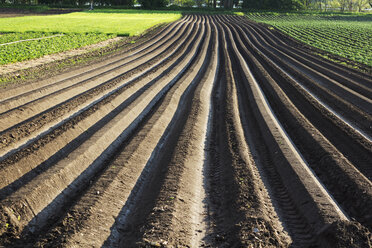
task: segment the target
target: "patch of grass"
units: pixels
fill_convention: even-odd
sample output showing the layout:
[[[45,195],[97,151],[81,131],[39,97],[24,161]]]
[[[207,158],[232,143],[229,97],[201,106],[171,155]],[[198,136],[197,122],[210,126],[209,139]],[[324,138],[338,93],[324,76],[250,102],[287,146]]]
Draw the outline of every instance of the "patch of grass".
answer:
[[[275,12],[256,12],[245,14],[249,19],[268,24],[302,42],[330,53],[362,63],[372,67],[372,14],[331,13],[317,13],[313,12],[295,13],[291,12],[287,13]]]
[[[29,16],[9,18],[0,18],[0,32],[27,32],[70,33],[95,33],[99,34],[103,33],[107,34],[126,35],[132,36],[137,35],[143,32],[147,29],[161,23],[168,23],[179,19],[182,15],[179,13],[159,13],[146,11],[132,10],[115,10],[106,9],[83,12],[79,12],[59,15],[41,16]]]

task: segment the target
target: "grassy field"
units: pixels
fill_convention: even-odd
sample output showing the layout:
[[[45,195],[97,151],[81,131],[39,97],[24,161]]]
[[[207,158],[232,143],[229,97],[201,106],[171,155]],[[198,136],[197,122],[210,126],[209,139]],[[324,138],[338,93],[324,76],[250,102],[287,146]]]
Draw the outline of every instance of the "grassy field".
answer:
[[[4,18],[0,19],[0,32],[44,32],[67,33],[100,33],[133,36],[139,34],[147,29],[155,25],[162,23],[166,23],[174,21],[181,17],[181,13],[175,13],[153,12],[137,10],[108,10],[99,10],[83,12],[78,12],[60,15],[40,16],[29,16],[10,18]]]
[[[58,15],[42,16],[30,16],[7,18],[0,18],[0,59],[0,65],[36,58],[49,54],[60,52],[92,44],[111,38],[118,36],[129,36],[138,35],[153,26],[162,23],[168,23],[179,19],[182,15],[178,12],[151,11],[133,10],[115,10],[106,9],[104,10],[99,10]],[[3,45],[10,42],[54,35],[55,34],[63,34],[63,36],[44,39],[27,41],[11,44]]]
[[[258,22],[262,22],[270,25],[300,41],[328,52],[343,57],[371,66],[372,66],[372,14],[346,14],[324,13],[287,13],[265,12],[256,12],[254,13],[247,13],[246,16],[250,19]]]

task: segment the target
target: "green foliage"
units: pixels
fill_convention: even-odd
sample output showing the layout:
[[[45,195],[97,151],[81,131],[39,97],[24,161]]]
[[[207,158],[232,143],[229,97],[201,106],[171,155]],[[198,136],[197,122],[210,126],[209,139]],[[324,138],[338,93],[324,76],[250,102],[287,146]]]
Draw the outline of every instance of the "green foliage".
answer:
[[[247,9],[275,9],[279,10],[282,9],[289,10],[294,9],[298,9],[302,6],[299,4],[298,0],[259,0],[261,1],[255,0],[243,0],[242,8]]]
[[[182,5],[186,7],[190,7],[194,6],[196,2],[193,0],[184,0],[182,3]]]
[[[356,61],[367,65],[372,66],[372,15],[364,14],[346,14],[324,13],[289,13],[267,12],[257,12],[255,13],[248,13],[247,17],[252,20],[265,23],[270,25],[300,41],[330,53]]]
[[[41,57],[42,56],[48,54],[56,53],[77,48],[96,43],[116,36],[115,35],[97,34],[87,34],[70,34],[62,36],[52,38],[33,41],[28,41],[1,46],[0,53],[0,65]],[[42,36],[49,36],[54,34],[47,33]]]
[[[178,10],[176,11],[172,10],[168,10],[168,8],[160,8],[156,10],[148,10],[136,8],[129,9],[111,8],[97,8],[91,11],[88,11],[88,13],[108,13],[127,14],[165,14],[166,16],[170,14],[181,16],[182,14],[182,12]]]
[[[19,4],[13,3],[15,4],[0,4],[0,8],[7,9],[5,8],[19,9],[32,11],[38,13],[38,12],[42,12],[46,11],[50,9],[50,7],[43,5],[31,5]]]
[[[138,1],[142,6],[145,9],[154,9],[159,8],[166,7],[169,2],[168,0],[138,0]]]
[[[38,38],[42,37],[49,36],[48,34],[39,32],[27,32],[25,33],[5,33],[1,35],[0,36],[0,44],[2,44],[16,41],[30,39]],[[53,35],[52,33],[51,35]]]

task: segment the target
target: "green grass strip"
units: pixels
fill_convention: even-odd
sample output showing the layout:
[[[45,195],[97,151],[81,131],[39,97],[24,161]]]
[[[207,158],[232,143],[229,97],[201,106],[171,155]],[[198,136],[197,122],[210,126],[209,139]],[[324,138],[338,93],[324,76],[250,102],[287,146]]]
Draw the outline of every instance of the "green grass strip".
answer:
[[[164,13],[133,10],[120,11],[116,10],[107,10],[103,11],[97,10],[98,11],[72,13],[59,15],[41,16],[29,16],[9,18],[0,18],[0,32],[32,32],[61,33],[100,33],[121,35],[130,36],[137,35],[143,32],[153,26],[162,23],[168,23],[179,19],[182,15],[179,13]]]

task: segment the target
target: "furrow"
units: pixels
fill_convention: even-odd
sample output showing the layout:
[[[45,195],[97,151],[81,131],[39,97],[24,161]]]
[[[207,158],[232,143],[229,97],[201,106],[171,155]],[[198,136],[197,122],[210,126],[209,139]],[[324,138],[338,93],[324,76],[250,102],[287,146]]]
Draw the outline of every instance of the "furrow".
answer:
[[[258,48],[252,44],[246,34],[243,33],[244,38],[249,46],[252,46],[254,53],[257,58],[261,57],[269,63],[271,67],[278,68],[275,70],[269,69],[277,81],[290,98],[298,97],[296,105],[301,108],[301,111],[326,138],[342,152],[344,156],[354,164],[367,178],[371,178],[371,169],[367,162],[371,159],[370,157],[371,143],[368,137],[361,134],[351,126],[345,125],[343,119],[339,119],[337,115],[320,102],[314,101],[314,97],[308,91],[304,91],[302,87],[299,89],[300,82],[295,79],[283,70],[282,70],[280,66],[260,52]],[[285,84],[288,80],[292,84]],[[295,90],[292,88],[298,88]],[[302,105],[307,104],[307,106]],[[315,109],[311,111],[314,107]]]
[[[163,56],[171,49],[176,47],[177,42],[181,39],[183,32],[186,28],[186,24],[176,36],[172,38],[164,44],[161,49],[155,49],[140,57],[127,61],[125,56],[124,59],[124,64],[121,60],[119,65],[107,65],[102,68],[103,72],[97,74],[81,80],[78,77],[79,82],[71,81],[67,81],[68,85],[65,87],[59,87],[56,91],[11,109],[0,114],[1,119],[0,124],[2,128],[0,132],[8,129],[8,128],[23,122],[26,120],[31,118],[50,109],[50,100],[56,105],[60,104],[75,98],[80,95],[85,91],[88,93],[93,89],[99,87],[103,87],[108,82],[113,79],[124,75],[139,68],[149,62]],[[18,100],[14,103],[17,104]]]
[[[58,75],[49,79],[42,80],[41,82],[35,82],[31,84],[16,86],[14,88],[10,87],[9,88],[1,89],[0,94],[1,101],[0,102],[0,106],[14,100],[25,98],[24,103],[27,99],[26,96],[34,95],[33,99],[37,98],[40,91],[44,93],[45,89],[49,89],[51,92],[53,86],[60,87],[59,85],[65,82],[65,81],[82,78],[85,75],[89,75],[109,65],[114,64],[123,60],[123,58],[127,59],[139,53],[143,53],[153,46],[157,45],[163,40],[167,38],[176,31],[177,31],[182,24],[192,21],[193,16],[188,16],[182,20],[168,25],[163,29],[156,35],[151,39],[146,40],[140,44],[119,53],[103,61],[90,66],[89,70],[83,69],[74,70],[64,74]]]
[[[156,186],[159,182],[151,182],[148,187],[160,187],[159,191],[155,197],[155,202],[151,204],[152,208],[147,214],[146,223],[140,228],[142,235],[139,241],[146,242],[168,240],[168,245],[183,245],[193,247],[200,247],[205,229],[203,220],[204,212],[203,202],[204,198],[203,180],[204,148],[209,111],[210,97],[212,86],[215,80],[217,62],[214,51],[215,31],[211,27],[209,18],[205,17],[204,25],[207,33],[197,64],[200,69],[196,70],[190,76],[193,81],[188,93],[183,96],[183,105],[175,115],[174,122],[169,127],[169,133],[162,149],[169,152],[168,156],[163,153],[154,158],[160,165],[166,163],[167,167],[163,168],[163,172],[161,185]],[[124,237],[121,243],[125,243]],[[144,199],[149,197],[154,198],[154,196],[148,196]],[[153,227],[157,227],[154,231]]]
[[[272,205],[270,198],[262,181],[262,177],[256,167],[253,157],[256,157],[245,141],[244,133],[239,113],[237,96],[233,81],[232,69],[228,54],[224,30],[221,28],[219,46],[220,68],[218,75],[218,80],[213,91],[211,118],[207,144],[206,173],[208,212],[207,220],[208,226],[205,239],[206,246],[217,247],[238,247],[243,246],[286,247],[292,240],[283,227]]]
[[[255,116],[261,124],[259,129],[264,133],[263,137],[275,162],[276,168],[291,198],[296,199],[295,206],[299,211],[303,219],[315,230],[321,229],[326,225],[335,221],[346,221],[348,219],[340,208],[314,174],[307,163],[283,128],[271,108],[262,90],[240,52],[235,44],[231,30],[225,26],[225,29],[231,42],[230,53],[234,58],[235,66],[239,66],[240,73],[245,76],[241,79],[246,81],[240,82],[241,87],[237,81],[238,95],[242,90],[248,94]]]
[[[89,189],[85,195],[78,201],[60,223],[45,237],[50,239],[57,232],[71,233],[71,227],[67,226],[63,223],[73,216],[74,220],[78,219],[79,227],[73,227],[76,231],[67,238],[59,238],[57,242],[62,242],[64,246],[70,247],[80,243],[89,246],[93,244],[98,244],[111,247],[116,246],[119,239],[112,214],[117,215],[121,212],[127,213],[122,207],[127,208],[140,186],[137,186],[145,181],[146,174],[157,166],[152,163],[153,151],[164,142],[164,135],[175,118],[174,116],[181,103],[181,98],[185,91],[188,91],[190,84],[195,84],[192,75],[198,71],[200,64],[194,64],[193,57],[189,63],[189,67],[195,68],[195,72],[188,72],[180,78],[174,87],[167,94],[149,119],[138,132],[135,137],[128,142],[123,150],[119,152],[115,159],[109,163],[107,171],[101,176],[97,180]],[[103,230],[95,224],[97,218],[106,223],[106,228]],[[78,213],[84,211],[89,211],[89,218],[80,219],[84,216],[79,216]],[[106,214],[101,212],[102,207],[110,209],[110,214]],[[116,222],[124,222],[123,217],[116,217]],[[113,179],[113,171],[117,171]],[[117,200],[108,200],[113,197]],[[98,197],[96,191],[100,192]]]
[[[292,92],[285,92],[276,84],[286,79],[281,79],[277,77],[275,82],[268,74],[274,74],[272,70],[263,68],[257,60],[258,56],[255,57],[246,50],[240,47],[246,59],[249,63],[255,75],[261,82],[262,89],[268,97],[269,101],[278,117],[279,120],[286,125],[286,129],[294,142],[306,159],[311,162],[312,169],[321,177],[322,181],[327,187],[349,215],[357,219],[363,223],[367,223],[365,216],[369,215],[368,205],[371,204],[372,195],[370,190],[371,186],[370,181],[358,172],[352,164],[323,137],[309,121],[302,117],[299,111],[288,98],[289,95],[296,95]],[[355,202],[360,200],[360,208],[356,209],[351,209],[349,202]],[[303,103],[303,99],[299,99],[295,102],[298,107]],[[241,46],[242,44],[241,39],[237,38]],[[327,162],[323,161],[326,156]],[[304,109],[310,109],[308,106]],[[359,163],[364,163],[364,160]]]
[[[170,66],[164,71],[158,69],[150,74],[146,72],[141,76],[134,78],[128,82],[129,86],[117,90],[106,95],[107,96],[81,112],[79,112],[68,121],[44,136],[32,142],[27,146],[11,155],[2,162],[1,174],[7,179],[0,185],[7,188],[1,189],[2,194],[7,194],[29,180],[36,172],[40,173],[41,171],[45,170],[62,156],[71,151],[89,136],[84,134],[86,129],[93,128],[97,121],[123,103],[127,104],[132,102],[135,98],[133,96],[141,94],[164,76],[185,57],[190,50],[190,43],[195,42],[197,32],[193,32],[189,40],[187,38],[181,53],[163,64],[158,64],[163,67]],[[73,127],[77,125],[81,125],[82,129]],[[28,167],[23,166],[27,160]],[[65,147],[66,143],[70,145]],[[115,103],[111,102],[115,100]]]
[[[270,144],[266,144],[261,141],[265,140],[263,135],[267,132],[260,131],[262,123],[259,123],[256,116],[257,111],[249,105],[253,105],[255,100],[246,100],[251,98],[245,90],[242,85],[232,82],[232,88],[235,88],[235,93],[238,99],[238,112],[245,113],[240,116],[242,125],[246,139],[246,141],[252,152],[254,163],[260,173],[262,178],[266,178],[265,182],[265,186],[270,194],[272,200],[276,211],[280,219],[283,223],[285,229],[289,234],[294,246],[305,246],[314,243],[314,235],[311,234],[311,229],[309,223],[306,219],[300,212],[284,183],[284,181],[281,177],[280,170],[284,170],[275,166],[279,161],[277,157],[273,158],[270,148]],[[242,74],[235,74],[235,80],[243,81],[244,79],[239,76]],[[301,231],[296,228],[300,223],[303,226]]]
[[[65,190],[77,190],[76,186],[93,172],[98,169],[104,159],[128,136],[153,108],[156,104],[175,82],[172,79],[172,74],[165,73],[162,80],[148,88],[145,94],[140,97],[136,96],[133,102],[126,106],[126,101],[121,104],[111,112],[105,116],[102,120],[110,120],[103,126],[98,121],[97,127],[93,127],[87,130],[83,135],[90,132],[94,132],[90,137],[63,158],[59,160],[44,172],[38,175],[25,185],[4,199],[1,204],[2,208],[2,217],[7,219],[6,222],[11,222],[11,225],[20,232],[25,229],[25,231],[33,231],[42,227],[45,223],[52,212],[61,207],[63,202],[68,201],[69,195],[64,193]],[[186,57],[178,60],[185,61],[172,68],[175,71],[180,71],[177,77],[184,72],[188,62],[195,52],[196,48],[190,44],[186,52]],[[12,224],[13,216],[21,215],[21,219]],[[201,38],[199,36],[195,42],[197,45]],[[45,196],[41,201],[40,197],[41,195]],[[46,196],[44,192],[49,192]]]
[[[24,143],[37,137],[46,132],[49,132],[57,127],[61,123],[70,118],[72,112],[78,112],[85,107],[90,105],[109,94],[116,91],[121,88],[129,85],[128,81],[133,81],[133,78],[143,77],[150,72],[154,71],[166,61],[178,54],[181,49],[183,49],[182,45],[184,45],[186,41],[184,40],[178,44],[173,51],[164,58],[156,60],[142,68],[133,69],[124,73],[124,76],[119,75],[114,78],[107,81],[89,91],[81,93],[72,100],[66,100],[65,102],[50,108],[50,109],[27,120],[19,124],[12,127],[1,135],[0,141],[3,148],[1,151],[2,159],[7,156],[6,154],[13,150],[17,151]],[[186,31],[187,36],[190,35],[190,30]]]

